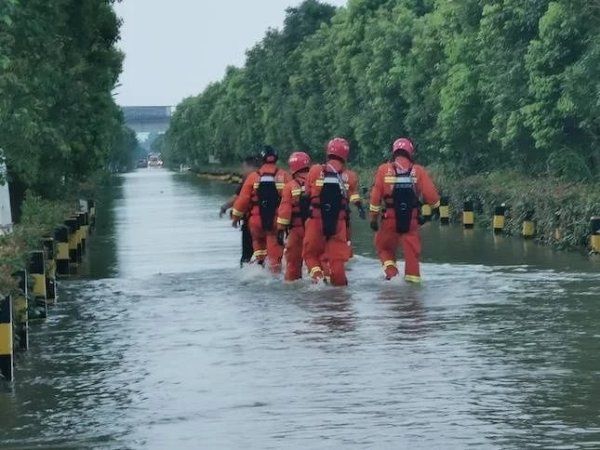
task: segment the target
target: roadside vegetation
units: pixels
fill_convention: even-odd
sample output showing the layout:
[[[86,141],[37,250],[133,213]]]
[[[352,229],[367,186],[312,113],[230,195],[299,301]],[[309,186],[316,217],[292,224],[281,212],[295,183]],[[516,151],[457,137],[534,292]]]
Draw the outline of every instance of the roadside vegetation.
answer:
[[[0,5],[0,148],[7,171],[0,182],[9,182],[15,232],[0,238],[0,290],[6,294],[12,272],[23,266],[26,253],[30,248],[38,248],[40,236],[48,233],[76,208],[76,198],[93,196],[94,187],[102,172],[123,171],[133,167],[137,142],[134,132],[124,126],[122,114],[111,95],[121,71],[123,56],[115,45],[119,38],[120,23],[113,9],[114,0],[1,0]]]
[[[584,238],[591,213],[599,214],[600,148],[600,3],[586,0],[461,0],[350,0],[346,8],[337,9],[314,0],[308,0],[296,8],[289,8],[283,30],[268,30],[263,40],[248,51],[244,67],[230,67],[222,80],[180,103],[166,137],[158,144],[170,165],[204,166],[211,157],[227,163],[250,153],[255,143],[268,142],[286,152],[301,148],[319,159],[325,142],[334,135],[346,136],[353,145],[352,165],[365,169],[377,166],[386,156],[393,138],[405,134],[417,141],[419,162],[434,167],[441,190],[461,204],[465,196],[482,198],[481,204],[510,203],[516,216],[524,205],[533,208],[542,231],[559,215],[566,228],[559,245],[579,245]]]

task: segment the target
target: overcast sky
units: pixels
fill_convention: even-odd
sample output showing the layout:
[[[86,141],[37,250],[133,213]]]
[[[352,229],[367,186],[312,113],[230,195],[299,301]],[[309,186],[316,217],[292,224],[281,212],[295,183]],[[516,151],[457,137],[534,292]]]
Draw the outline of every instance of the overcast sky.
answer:
[[[245,51],[260,40],[268,27],[280,27],[283,23],[286,8],[300,4],[302,0],[124,0],[116,5],[117,13],[124,21],[120,46],[126,55],[123,74],[116,92],[118,103],[126,106],[161,105],[175,105],[185,97],[199,93],[208,83],[220,79],[228,65],[242,65],[245,57]],[[347,0],[327,0],[328,3],[340,6],[345,4]]]

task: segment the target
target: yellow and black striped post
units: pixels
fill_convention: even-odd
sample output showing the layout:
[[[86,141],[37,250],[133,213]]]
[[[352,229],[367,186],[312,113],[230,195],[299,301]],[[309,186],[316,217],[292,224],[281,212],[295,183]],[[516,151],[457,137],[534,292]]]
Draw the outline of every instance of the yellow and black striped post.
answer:
[[[69,265],[70,260],[69,251],[69,228],[65,225],[57,227],[54,231],[54,238],[56,242],[56,267],[57,275],[63,276],[67,276],[70,274]]]
[[[426,203],[422,205],[421,210],[421,214],[423,219],[427,222],[431,221],[432,217],[432,209],[430,205]]]
[[[76,222],[77,230],[76,228],[77,244],[77,262],[80,263],[83,259],[84,248],[83,247],[83,219],[80,213],[74,215]]]
[[[469,229],[473,229],[474,227],[474,209],[473,202],[471,201],[465,201],[463,207],[463,222],[464,228]]]
[[[90,230],[94,230],[96,223],[96,204],[94,200],[90,199],[89,198],[88,202],[89,222]]]
[[[56,303],[57,299],[56,278],[57,271],[56,256],[56,247],[54,238],[47,237],[42,240],[46,261],[46,291],[48,304],[52,305]]]
[[[81,225],[79,217],[76,214],[73,218],[75,222],[75,246],[76,250],[75,255],[75,260],[78,265],[81,262],[83,257],[82,254],[82,248],[81,241],[82,237],[81,232]]]
[[[46,279],[46,275],[44,253],[43,251],[32,251],[29,256],[29,275],[33,281],[32,292],[35,302],[36,309],[39,314],[37,318],[44,319],[47,317],[47,300]]]
[[[86,223],[85,213],[80,212],[75,216],[77,217],[78,227],[79,240],[80,252],[82,258],[85,253],[86,249],[86,238],[87,240],[86,232],[86,228],[85,221]]]
[[[78,246],[77,219],[73,218],[68,218],[64,223],[68,230],[68,237],[69,259],[69,274],[76,270],[78,263]]]
[[[495,234],[500,234],[504,231],[506,219],[505,218],[506,210],[506,206],[503,204],[495,208],[494,212],[493,221],[493,230]]]
[[[14,297],[13,303],[15,323],[15,338],[18,342],[18,347],[23,350],[27,350],[29,347],[29,331],[28,292],[27,272],[23,270],[14,274],[13,277],[17,279],[19,287],[19,291]]]
[[[533,220],[534,216],[534,212],[530,210],[526,212],[525,218],[523,222],[522,229],[522,236],[527,239],[530,239],[534,237],[536,232],[535,227],[535,223]]]
[[[593,253],[600,253],[600,217],[596,216],[591,218],[591,238],[590,236],[591,249]]]
[[[82,215],[83,224],[82,227],[83,243],[83,247],[84,251],[87,250],[87,245],[89,241],[90,228],[89,227],[89,213],[87,212],[83,212]]]
[[[447,197],[443,196],[442,196],[440,200],[439,214],[440,216],[440,223],[443,225],[449,225],[450,223],[450,212],[449,201]]]
[[[0,375],[9,381],[13,381],[13,338],[12,315],[12,304],[10,295],[0,299]]]

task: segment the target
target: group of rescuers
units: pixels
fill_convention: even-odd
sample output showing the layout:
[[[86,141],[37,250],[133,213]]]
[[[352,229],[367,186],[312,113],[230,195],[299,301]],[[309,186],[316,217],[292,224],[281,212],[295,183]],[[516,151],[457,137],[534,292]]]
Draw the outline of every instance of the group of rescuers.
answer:
[[[285,281],[301,280],[304,262],[314,283],[325,282],[335,286],[348,285],[344,264],[352,257],[350,218],[350,205],[355,205],[362,220],[367,218],[359,191],[358,175],[347,167],[351,146],[345,138],[334,138],[326,145],[326,163],[313,165],[308,154],[304,152],[293,152],[288,160],[289,172],[277,166],[278,153],[273,147],[264,146],[259,157],[248,157],[243,164],[244,176],[236,195],[221,207],[221,216],[230,208],[234,228],[242,225],[242,264],[250,261],[267,266],[275,273],[282,271],[282,259],[286,260]],[[375,246],[387,280],[398,276],[397,259],[398,245],[402,246],[405,262],[405,281],[415,283],[421,282],[420,265],[421,241],[419,233],[421,204],[429,204],[434,209],[439,207],[439,194],[427,171],[414,162],[415,146],[409,138],[400,138],[393,143],[391,159],[379,167],[374,178],[370,198],[370,225],[375,234]]]

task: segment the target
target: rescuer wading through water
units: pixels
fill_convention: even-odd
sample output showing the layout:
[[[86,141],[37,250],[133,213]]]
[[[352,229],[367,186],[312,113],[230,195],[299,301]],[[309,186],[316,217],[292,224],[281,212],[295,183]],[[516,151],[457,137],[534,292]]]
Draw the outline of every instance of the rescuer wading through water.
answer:
[[[405,259],[405,281],[417,283],[421,282],[420,266],[421,240],[419,232],[420,222],[420,199],[434,208],[439,208],[439,194],[427,171],[421,166],[414,163],[415,147],[410,139],[400,138],[394,142],[392,149],[393,160],[380,166],[376,173],[370,199],[371,228],[376,231],[375,246],[384,269],[386,279],[390,280],[398,275],[396,253],[398,245],[402,246]],[[379,218],[383,219],[379,227]]]
[[[309,172],[306,183],[306,192],[310,200],[310,218],[306,221],[303,256],[313,282],[323,281],[329,274],[331,284],[335,286],[344,286],[348,284],[345,271],[345,264],[351,256],[351,250],[348,237],[348,219],[350,211],[349,206],[353,203],[361,212],[363,208],[358,189],[358,179],[346,170],[346,164],[350,151],[349,142],[342,138],[335,138],[328,143],[326,151],[327,163],[314,165]]]
[[[288,163],[293,179],[285,185],[282,196],[282,200],[279,208],[277,222],[279,243],[283,245],[286,234],[285,255],[286,266],[285,281],[294,281],[301,278],[303,262],[302,255],[306,221],[310,215],[310,200],[306,193],[305,182],[311,163],[309,155],[303,152],[294,152],[290,157]]]
[[[254,156],[249,156],[244,159],[241,166],[242,178],[239,184],[234,195],[225,203],[221,206],[219,216],[223,217],[226,213],[233,205],[239,196],[244,183],[249,174],[257,170],[260,166],[258,157]],[[249,227],[248,218],[248,214],[245,214],[241,221],[241,232],[242,236],[241,243],[241,251],[240,266],[250,262],[254,253],[253,249],[252,238]]]
[[[265,146],[261,153],[262,165],[258,171],[250,173],[243,185],[239,195],[233,205],[232,214],[233,226],[237,227],[245,214],[249,213],[248,223],[253,243],[253,256],[257,262],[262,265],[267,261],[269,267],[275,274],[281,270],[281,264],[283,253],[283,247],[277,240],[276,215],[281,199],[281,193],[285,185],[290,179],[289,174],[284,170],[277,167],[278,155],[277,150],[270,146]]]

